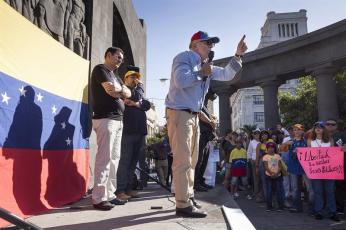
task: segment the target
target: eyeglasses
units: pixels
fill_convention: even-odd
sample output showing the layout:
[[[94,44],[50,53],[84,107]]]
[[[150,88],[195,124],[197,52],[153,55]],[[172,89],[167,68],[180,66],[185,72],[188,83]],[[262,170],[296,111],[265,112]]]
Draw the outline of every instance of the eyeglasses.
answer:
[[[338,124],[334,123],[326,123],[327,126],[336,126]]]
[[[199,41],[202,43],[206,44],[208,46],[214,46],[214,43],[210,40],[207,40],[203,41]]]

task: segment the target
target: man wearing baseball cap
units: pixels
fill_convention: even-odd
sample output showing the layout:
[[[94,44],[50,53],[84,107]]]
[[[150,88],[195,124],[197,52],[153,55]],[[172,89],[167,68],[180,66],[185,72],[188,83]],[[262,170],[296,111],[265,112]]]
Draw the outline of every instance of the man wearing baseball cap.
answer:
[[[199,209],[201,206],[195,201],[193,188],[194,184],[194,170],[197,162],[199,141],[199,128],[198,124],[200,119],[208,122],[209,118],[201,111],[204,103],[204,99],[209,87],[211,80],[226,81],[232,80],[236,74],[241,68],[241,58],[247,49],[247,47],[244,41],[246,35],[240,40],[235,53],[225,68],[213,66],[208,57],[213,46],[221,40],[217,37],[213,37],[202,31],[199,31],[192,35],[189,46],[190,50],[180,53],[174,58],[172,68],[170,84],[170,88],[165,101],[168,133],[173,154],[173,182],[175,186],[176,212],[177,216],[202,218],[208,215]]]
[[[147,134],[147,125],[146,123],[147,119],[145,111],[149,110],[151,106],[149,101],[145,100],[144,95],[144,86],[140,79],[142,75],[138,72],[133,70],[128,70],[124,77],[124,83],[131,91],[131,98],[124,99],[125,107],[123,123],[123,130],[121,144],[121,152],[118,171],[117,174],[117,197],[121,200],[127,200],[131,198],[135,198],[138,193],[132,190],[133,177],[137,163],[144,155],[145,137]]]

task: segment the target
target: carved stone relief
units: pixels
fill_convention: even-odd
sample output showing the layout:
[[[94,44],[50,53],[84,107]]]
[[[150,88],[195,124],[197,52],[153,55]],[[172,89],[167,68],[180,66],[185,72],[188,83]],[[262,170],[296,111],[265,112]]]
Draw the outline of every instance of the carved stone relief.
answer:
[[[81,0],[4,0],[25,17],[44,31],[73,51],[84,58],[89,58],[89,37],[86,31],[86,27],[84,23],[85,17],[85,3]]]

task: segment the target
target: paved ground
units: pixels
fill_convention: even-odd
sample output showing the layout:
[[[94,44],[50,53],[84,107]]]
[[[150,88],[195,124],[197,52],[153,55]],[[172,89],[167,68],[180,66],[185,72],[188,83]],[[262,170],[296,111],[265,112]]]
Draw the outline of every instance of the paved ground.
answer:
[[[250,229],[248,225],[244,224],[242,210],[257,230],[346,230],[346,216],[341,216],[342,221],[338,223],[332,221],[326,218],[320,221],[316,220],[307,213],[294,214],[287,211],[281,212],[265,212],[265,203],[257,203],[253,200],[247,200],[243,194],[235,201],[231,198],[226,190],[220,185],[207,193],[197,193],[196,198],[203,204],[203,210],[208,211],[208,217],[204,219],[191,219],[177,218],[175,215],[175,209],[174,198],[158,185],[154,183],[150,183],[148,187],[144,190],[140,192],[141,197],[133,200],[123,206],[117,206],[111,211],[95,211],[90,204],[90,197],[82,200],[68,207],[60,209],[54,210],[49,213],[29,218],[29,221],[45,229],[60,230],[110,230],[108,229],[153,230],[157,229],[164,230],[179,230],[186,229],[191,230],[195,229],[202,230],[218,230],[229,229],[234,226],[237,226],[236,230],[246,230]],[[230,215],[226,216],[228,217],[231,225],[226,224],[225,218],[221,210],[222,205],[228,208]],[[162,206],[162,209],[151,209],[152,206]]]
[[[152,230],[157,229],[163,230],[168,229],[172,230],[179,229],[196,229],[200,230],[207,229],[229,229],[226,223],[221,210],[221,205],[237,208],[236,204],[230,197],[227,191],[221,185],[207,193],[196,194],[197,199],[201,201],[204,210],[208,212],[208,217],[203,219],[191,219],[177,218],[175,215],[175,209],[174,198],[164,190],[152,182],[147,188],[140,193],[141,197],[133,200],[123,206],[117,206],[110,211],[95,211],[90,204],[90,198],[83,199],[79,202],[72,205],[75,209],[67,208],[53,211],[49,213],[29,218],[29,221],[45,229],[58,230],[74,230],[89,229],[98,230],[121,229],[130,229],[132,230],[139,229],[143,230],[148,229]],[[163,208],[159,210],[153,210],[150,206],[162,206]]]
[[[279,212],[265,212],[265,203],[257,203],[253,200],[248,200],[243,196],[236,200],[237,203],[242,210],[250,220],[253,224],[257,230],[278,230],[276,229],[285,230],[346,230],[346,215],[340,217],[342,221],[338,223],[330,220],[326,218],[322,220],[316,220],[307,213],[290,213],[289,211]],[[307,210],[307,207],[304,209]]]

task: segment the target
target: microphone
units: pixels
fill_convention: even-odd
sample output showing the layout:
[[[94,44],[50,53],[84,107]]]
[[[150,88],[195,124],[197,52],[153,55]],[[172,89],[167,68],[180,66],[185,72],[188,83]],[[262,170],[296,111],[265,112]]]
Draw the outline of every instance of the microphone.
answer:
[[[214,53],[215,55],[214,51],[211,50],[208,55],[208,63],[211,63],[214,57]]]
[[[214,57],[214,53],[215,55],[214,51],[211,50],[208,54],[208,63],[211,63]],[[202,80],[205,81],[206,81],[209,76],[203,76]]]

